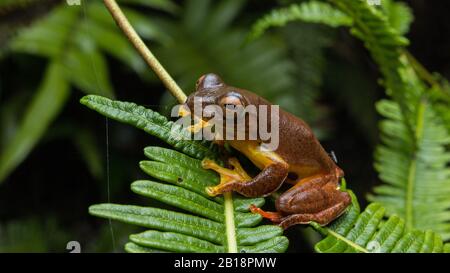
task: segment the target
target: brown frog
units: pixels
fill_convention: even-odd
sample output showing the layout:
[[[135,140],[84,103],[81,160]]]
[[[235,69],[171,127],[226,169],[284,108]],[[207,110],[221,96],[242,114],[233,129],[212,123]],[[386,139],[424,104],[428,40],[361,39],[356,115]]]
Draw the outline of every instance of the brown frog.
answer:
[[[231,146],[243,154],[255,164],[261,171],[257,176],[251,178],[240,165],[236,158],[229,158],[229,164],[233,168],[225,168],[210,160],[202,161],[204,168],[211,169],[220,174],[221,180],[219,185],[207,188],[207,192],[213,196],[227,192],[234,191],[248,197],[255,197],[266,196],[274,192],[285,182],[294,185],[279,196],[276,201],[276,212],[267,212],[255,206],[251,206],[251,211],[259,214],[284,228],[297,224],[304,224],[314,221],[324,226],[342,214],[352,201],[349,194],[340,190],[340,179],[344,176],[344,172],[340,169],[321,145],[308,125],[302,120],[291,114],[279,109],[279,146],[273,150],[262,149],[263,142],[259,139],[253,140],[226,140]],[[229,86],[222,81],[220,77],[214,74],[205,74],[197,82],[196,91],[188,97],[186,104],[190,111],[194,111],[194,98],[201,98],[202,107],[209,105],[217,105],[226,111],[231,106],[264,105],[271,106],[269,102],[249,91]],[[206,124],[207,120],[203,119],[200,124]]]

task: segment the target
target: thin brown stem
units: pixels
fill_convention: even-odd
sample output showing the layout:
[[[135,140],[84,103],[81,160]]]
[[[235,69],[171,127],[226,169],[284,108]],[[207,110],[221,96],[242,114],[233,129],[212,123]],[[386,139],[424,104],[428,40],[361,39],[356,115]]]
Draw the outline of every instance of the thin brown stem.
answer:
[[[181,89],[148,48],[134,29],[118,5],[115,0],[104,0],[105,5],[118,25],[139,53],[150,67],[156,74],[173,96],[177,99],[179,103],[184,103],[186,100],[186,95]]]

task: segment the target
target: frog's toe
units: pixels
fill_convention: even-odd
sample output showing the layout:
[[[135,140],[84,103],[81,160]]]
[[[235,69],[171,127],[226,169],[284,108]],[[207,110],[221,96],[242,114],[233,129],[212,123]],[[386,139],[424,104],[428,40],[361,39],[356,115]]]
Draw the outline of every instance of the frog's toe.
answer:
[[[205,188],[205,190],[208,195],[213,197],[218,195],[219,194],[216,188],[217,187],[209,186]]]
[[[210,169],[216,171],[220,176],[220,184],[215,186],[210,186],[205,189],[209,196],[215,196],[221,194],[225,192],[234,191],[238,189],[242,186],[241,184],[250,181],[251,177],[247,175],[243,168],[240,165],[236,158],[232,158],[228,161],[233,167],[233,169],[224,168],[213,161],[205,158],[202,162],[202,167],[206,169]]]
[[[251,212],[254,213],[260,214],[263,218],[269,219],[271,221],[275,223],[279,223],[282,221],[283,217],[279,212],[268,212],[263,210],[252,204],[249,209],[250,209]]]
[[[231,190],[225,190],[225,188],[223,184],[221,186],[220,184],[216,186],[210,186],[205,188],[206,191],[208,195],[213,197],[224,193],[229,191]]]
[[[201,162],[201,164],[202,168],[207,169],[211,169],[219,166],[218,165],[218,164],[213,161],[214,160],[207,159],[203,159]]]
[[[205,188],[206,193],[211,196],[216,196],[222,194],[226,192],[229,192],[233,190],[234,186],[232,182],[227,182],[229,183],[222,183],[216,186],[209,186]]]

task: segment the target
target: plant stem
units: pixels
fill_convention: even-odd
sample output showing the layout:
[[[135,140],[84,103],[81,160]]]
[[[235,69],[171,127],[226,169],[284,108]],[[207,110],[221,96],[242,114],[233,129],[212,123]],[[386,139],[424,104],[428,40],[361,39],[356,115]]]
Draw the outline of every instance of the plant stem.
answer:
[[[355,249],[363,253],[369,253],[369,251],[363,247],[354,242],[353,242],[345,237],[334,231],[328,228],[326,228],[327,232],[332,236],[338,239],[339,240],[344,242]]]
[[[118,25],[142,57],[163,83],[173,96],[177,99],[179,103],[184,103],[187,98],[185,94],[181,89],[148,48],[134,29],[118,5],[115,0],[104,0],[105,5]]]
[[[425,110],[425,104],[422,100],[418,106],[417,115],[415,137],[415,144],[416,149],[412,158],[409,170],[407,181],[406,193],[405,208],[405,226],[407,230],[413,229],[415,220],[414,216],[413,208],[414,204],[413,202],[415,191],[414,193],[415,182],[417,175],[417,149],[422,141],[424,128]]]
[[[187,98],[185,94],[148,48],[134,29],[118,5],[115,0],[104,0],[105,5],[118,25],[139,53],[150,67],[156,74],[173,96],[177,99],[179,103],[184,103]],[[231,193],[224,193],[226,229],[228,248],[228,253],[238,253],[235,227],[234,216],[234,211],[232,195]]]
[[[228,253],[238,253],[236,236],[235,230],[234,215],[234,211],[232,195],[230,192],[226,192],[228,193],[224,193],[224,199],[225,214],[226,228]]]

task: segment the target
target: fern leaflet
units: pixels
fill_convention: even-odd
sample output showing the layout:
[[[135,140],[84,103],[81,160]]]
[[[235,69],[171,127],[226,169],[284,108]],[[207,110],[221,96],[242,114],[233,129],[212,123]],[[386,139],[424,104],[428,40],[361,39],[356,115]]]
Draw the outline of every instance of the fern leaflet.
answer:
[[[315,250],[320,253],[368,253],[372,252],[379,253],[403,253],[407,252],[418,253],[438,253],[450,251],[448,244],[444,245],[441,236],[430,230],[424,231],[414,230],[408,231],[405,227],[405,221],[396,215],[391,216],[385,220],[385,208],[378,203],[372,203],[361,213],[358,203],[354,194],[350,191],[348,191],[352,197],[352,204],[345,214],[339,218],[330,225],[324,228],[316,225],[314,227],[327,236],[315,245]]]

